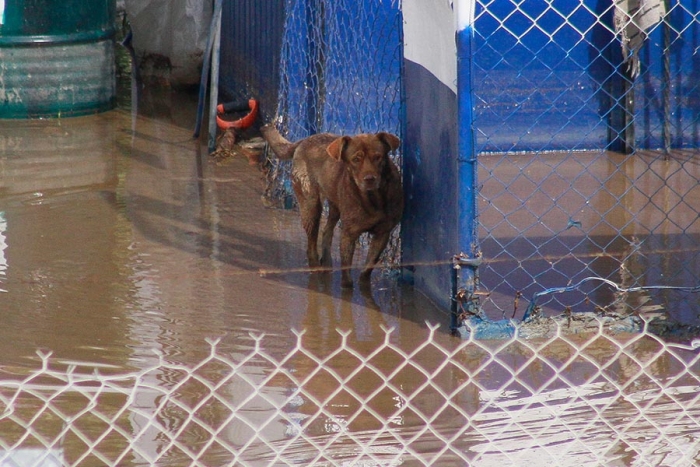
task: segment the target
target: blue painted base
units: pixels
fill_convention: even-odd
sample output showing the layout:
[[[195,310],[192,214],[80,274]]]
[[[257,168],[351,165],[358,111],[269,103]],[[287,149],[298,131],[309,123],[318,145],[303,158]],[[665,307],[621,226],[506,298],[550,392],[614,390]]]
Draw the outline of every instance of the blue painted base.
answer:
[[[575,313],[569,316],[561,315],[550,317],[539,317],[525,322],[510,320],[490,320],[473,317],[465,321],[455,329],[455,333],[463,339],[484,340],[502,339],[522,338],[526,339],[545,338],[551,338],[559,334],[585,334],[603,331],[607,334],[638,333],[644,329],[642,320],[636,316],[600,316],[595,313]]]
[[[409,270],[416,288],[446,310],[450,308],[452,256],[459,250],[457,217],[458,213],[457,118],[457,98],[454,92],[421,66],[406,60],[404,67],[406,102],[406,131],[404,143],[404,188],[406,195],[405,211],[402,227],[403,263]]]

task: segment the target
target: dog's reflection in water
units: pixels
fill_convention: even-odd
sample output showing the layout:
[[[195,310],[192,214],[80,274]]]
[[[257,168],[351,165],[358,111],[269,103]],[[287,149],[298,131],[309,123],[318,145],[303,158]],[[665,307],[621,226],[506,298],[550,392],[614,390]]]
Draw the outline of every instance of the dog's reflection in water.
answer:
[[[350,331],[350,338],[354,341],[370,341],[381,340],[385,329],[392,327],[387,323],[387,318],[374,298],[370,281],[360,281],[356,289],[338,288],[337,277],[334,283],[332,272],[315,272],[308,275],[308,302],[306,315],[302,324],[306,337],[323,342],[323,346],[337,346],[341,337],[338,331]]]

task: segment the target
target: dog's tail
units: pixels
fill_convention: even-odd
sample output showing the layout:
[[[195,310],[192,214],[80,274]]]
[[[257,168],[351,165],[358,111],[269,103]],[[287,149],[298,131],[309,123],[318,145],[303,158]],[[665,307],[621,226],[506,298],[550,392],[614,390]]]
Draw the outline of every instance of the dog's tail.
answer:
[[[292,159],[295,151],[299,143],[293,143],[284,138],[275,127],[274,125],[269,124],[262,127],[261,130],[262,135],[269,145],[271,149],[279,159]]]

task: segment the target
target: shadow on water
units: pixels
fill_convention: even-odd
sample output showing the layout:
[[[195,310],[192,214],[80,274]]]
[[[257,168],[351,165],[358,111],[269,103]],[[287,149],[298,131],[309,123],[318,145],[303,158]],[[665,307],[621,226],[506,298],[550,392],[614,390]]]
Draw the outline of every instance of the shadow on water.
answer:
[[[306,269],[303,234],[297,212],[265,208],[261,199],[263,185],[260,172],[241,159],[214,165],[209,159],[203,142],[190,138],[196,103],[192,95],[160,91],[156,96],[139,98],[138,111],[120,109],[89,117],[36,121],[7,121],[0,130],[1,161],[0,206],[2,232],[0,272],[0,304],[5,312],[5,325],[0,333],[5,364],[20,365],[34,359],[37,348],[51,350],[66,360],[129,367],[153,360],[155,349],[174,359],[195,359],[207,351],[204,339],[222,337],[224,348],[236,348],[252,342],[249,332],[270,335],[271,351],[283,352],[296,341],[290,329],[306,329],[305,340],[311,347],[331,344],[337,326],[357,333],[357,339],[369,342],[383,338],[382,326],[397,328],[396,339],[411,340],[414,333],[402,333],[401,328],[425,327],[425,321],[447,324],[447,316],[419,294],[376,271],[372,290],[341,291],[338,271],[319,277]],[[144,99],[164,111],[142,113]]]

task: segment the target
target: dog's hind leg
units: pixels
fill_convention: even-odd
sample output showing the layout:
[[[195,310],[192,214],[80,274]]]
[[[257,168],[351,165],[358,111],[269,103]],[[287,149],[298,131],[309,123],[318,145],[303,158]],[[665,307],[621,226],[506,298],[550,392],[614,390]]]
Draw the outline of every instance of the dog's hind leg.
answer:
[[[298,179],[293,179],[293,186],[299,207],[302,225],[307,235],[307,257],[309,267],[314,268],[320,266],[318,251],[318,238],[320,223],[322,212],[322,205],[318,192],[305,190]]]
[[[320,264],[318,252],[318,238],[322,206],[320,200],[308,200],[301,210],[302,225],[307,235],[307,255],[309,266],[313,268],[318,267]]]
[[[328,214],[328,218],[322,232],[321,251],[320,264],[324,267],[332,267],[331,250],[332,241],[334,233],[334,229],[338,222],[340,217],[340,212],[337,206],[329,201],[328,204],[329,209]]]

